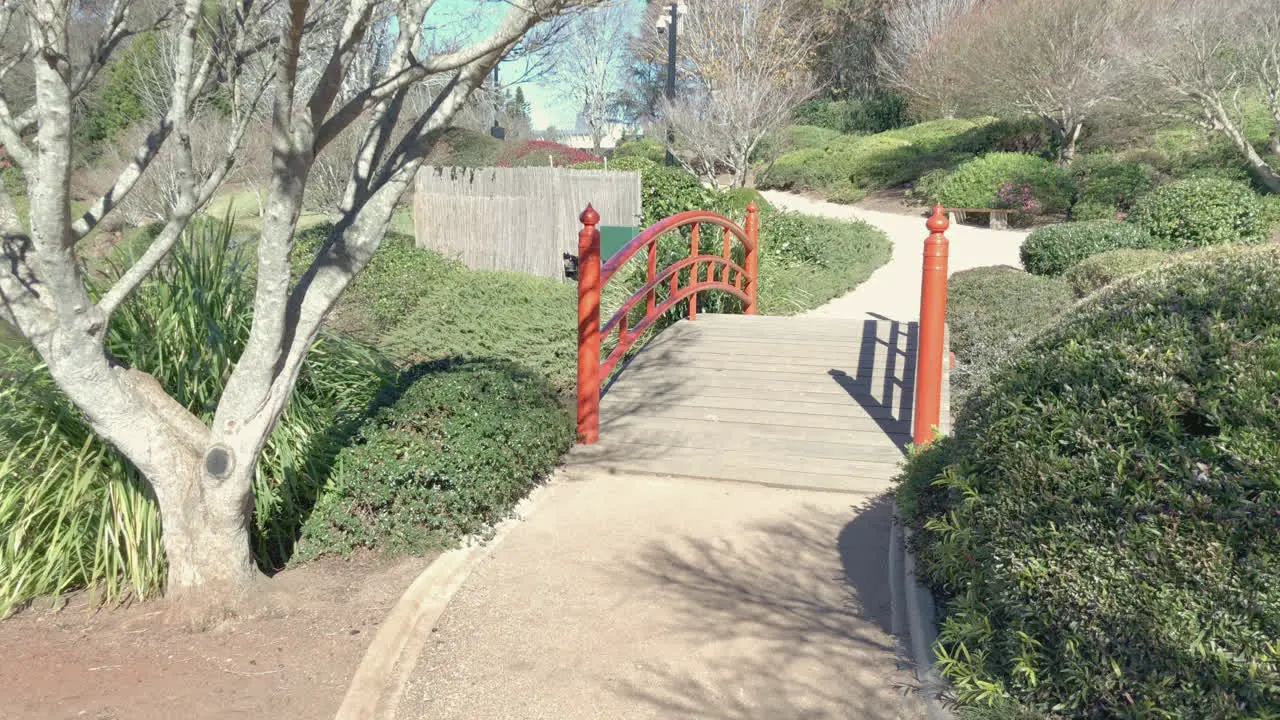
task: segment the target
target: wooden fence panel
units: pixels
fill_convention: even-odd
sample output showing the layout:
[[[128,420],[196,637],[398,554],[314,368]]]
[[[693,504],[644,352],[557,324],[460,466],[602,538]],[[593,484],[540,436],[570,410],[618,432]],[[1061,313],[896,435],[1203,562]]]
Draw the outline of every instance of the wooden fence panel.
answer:
[[[633,172],[547,168],[427,168],[418,173],[413,204],[416,244],[460,260],[471,268],[514,270],[552,278],[563,278],[563,252],[576,252],[578,216],[589,202],[601,214],[601,225],[637,226],[641,215],[639,174]]]

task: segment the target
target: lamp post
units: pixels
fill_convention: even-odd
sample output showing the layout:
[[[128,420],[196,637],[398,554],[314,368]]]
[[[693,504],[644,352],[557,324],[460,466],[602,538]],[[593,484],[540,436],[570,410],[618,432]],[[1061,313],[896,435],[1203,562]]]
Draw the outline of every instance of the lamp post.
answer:
[[[490,132],[493,137],[500,140],[504,140],[505,131],[500,124],[500,119],[502,96],[499,81],[499,72],[498,67],[495,63],[493,70],[494,115],[493,125]]]
[[[677,51],[678,23],[679,16],[687,13],[687,6],[682,2],[671,2],[659,17],[655,25],[659,33],[666,32],[668,41],[667,75],[664,93],[669,109],[674,99],[675,91]],[[667,127],[666,150],[664,164],[669,166],[675,163],[673,151],[675,139],[674,127],[668,117]]]

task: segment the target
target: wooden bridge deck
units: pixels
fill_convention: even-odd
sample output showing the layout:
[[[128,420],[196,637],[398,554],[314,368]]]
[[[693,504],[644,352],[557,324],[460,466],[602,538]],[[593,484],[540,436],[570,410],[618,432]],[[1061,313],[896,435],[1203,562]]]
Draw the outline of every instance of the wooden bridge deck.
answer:
[[[570,460],[571,465],[617,472],[696,477],[798,488],[874,493],[887,489],[900,466],[910,436],[917,326],[887,319],[852,320],[821,317],[770,317],[702,314],[695,322],[682,321],[664,331],[633,359],[601,398],[599,443],[577,447]]]

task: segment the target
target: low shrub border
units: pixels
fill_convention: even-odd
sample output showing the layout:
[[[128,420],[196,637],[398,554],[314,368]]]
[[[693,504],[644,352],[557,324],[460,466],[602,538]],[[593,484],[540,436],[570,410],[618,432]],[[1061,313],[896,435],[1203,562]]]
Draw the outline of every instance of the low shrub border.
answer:
[[[1280,248],[1227,248],[1162,265],[1090,297],[1000,368],[958,415],[953,442],[937,446],[942,458],[910,465],[897,494],[904,519],[915,530],[922,575],[947,607],[938,642],[941,666],[964,704],[981,707],[994,697],[1048,717],[1081,718],[1126,717],[1244,718],[1265,716],[1280,705],[1280,539],[1274,530],[1280,515],[1280,441],[1272,405],[1280,390],[1274,359],[1280,356]]]

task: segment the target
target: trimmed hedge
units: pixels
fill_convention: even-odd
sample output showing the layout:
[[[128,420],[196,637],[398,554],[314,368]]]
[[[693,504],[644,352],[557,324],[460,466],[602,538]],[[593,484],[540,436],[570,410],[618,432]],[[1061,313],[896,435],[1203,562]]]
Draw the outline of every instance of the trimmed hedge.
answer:
[[[932,189],[933,196],[926,199],[942,203],[945,207],[972,208],[996,208],[997,197],[1002,185],[1029,185],[1042,212],[1048,213],[1061,211],[1069,208],[1074,192],[1074,181],[1068,171],[1041,157],[1024,153],[998,152],[987,154],[964,163],[942,180],[935,179],[936,187]]]
[[[1071,718],[1238,718],[1270,716],[1280,707],[1280,419],[1274,408],[1280,389],[1280,247],[1220,249],[1151,270],[1091,297],[994,374],[989,385],[960,411],[954,441],[936,444],[933,457],[913,461],[898,492],[905,520],[915,531],[922,578],[944,599],[946,614],[939,637],[942,667],[964,703],[981,704],[993,696],[1011,698],[1033,710]]]
[[[1029,127],[1026,123],[1001,121],[994,118],[936,120],[872,135],[841,135],[832,138],[823,145],[799,149],[779,156],[758,181],[762,187],[796,190],[821,190],[831,198],[847,202],[857,200],[869,190],[902,185],[916,180],[926,173],[941,168],[952,168],[980,153],[998,149],[1009,144],[1019,144],[1015,139],[1024,137]]]
[[[303,560],[326,554],[347,554],[359,548],[391,553],[416,553],[432,547],[442,547],[466,535],[479,532],[503,518],[530,489],[548,475],[573,441],[573,428],[567,409],[543,378],[507,361],[445,361],[412,367],[383,398],[384,405],[362,424],[353,442],[340,452],[326,488],[303,528],[296,559]]]
[[[1062,274],[1086,258],[1108,250],[1148,248],[1154,244],[1148,233],[1136,226],[1111,220],[1091,220],[1050,225],[1037,229],[1029,234],[1020,249],[1020,258],[1025,269],[1033,274],[1054,276]]]
[[[1157,265],[1170,259],[1171,255],[1168,251],[1149,249],[1120,249],[1103,252],[1087,258],[1065,272],[1063,277],[1076,295],[1082,297],[1111,284],[1119,279]]]
[[[953,398],[957,407],[1008,356],[1073,304],[1075,298],[1064,282],[1057,278],[1036,276],[1008,266],[990,266],[956,272],[949,280],[947,307],[950,348],[957,356],[957,366],[951,376]]]
[[[1212,246],[1233,243],[1253,243],[1265,240],[1267,229],[1262,219],[1262,206],[1257,194],[1244,184],[1227,180],[1211,178],[1196,178],[1176,181],[1159,187],[1138,201],[1127,220],[1148,232],[1159,247],[1172,250]]]

